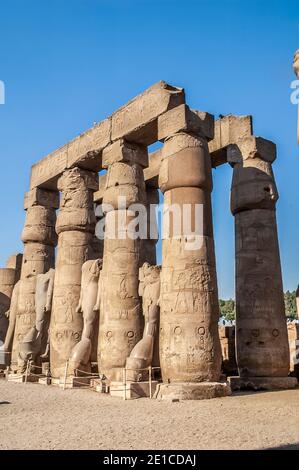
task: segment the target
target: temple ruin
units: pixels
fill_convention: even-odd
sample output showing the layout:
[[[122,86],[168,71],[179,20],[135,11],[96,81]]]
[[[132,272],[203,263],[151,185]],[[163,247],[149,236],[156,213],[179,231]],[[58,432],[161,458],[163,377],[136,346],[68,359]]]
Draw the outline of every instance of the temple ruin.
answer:
[[[24,251],[21,270],[16,259],[0,271],[1,311],[1,339],[4,343],[2,367],[8,379],[16,381],[35,380],[65,387],[88,384],[97,390],[127,397],[148,396],[163,399],[196,399],[226,396],[236,389],[274,389],[295,388],[298,379],[290,374],[290,352],[285,314],[275,208],[278,197],[272,166],[276,156],[276,144],[253,135],[252,116],[225,116],[217,120],[209,113],[190,109],[186,103],[183,89],[160,81],[102,121],[32,166],[29,192],[25,196],[26,219],[22,237]],[[231,210],[235,220],[236,294],[236,332],[218,327],[219,316],[218,293],[211,198],[213,186],[212,169],[227,163],[232,167]],[[162,239],[162,265],[157,267],[156,250],[158,222],[155,218],[155,208],[159,202],[159,190],[164,196],[164,220]],[[148,216],[137,235],[135,219],[141,205]],[[185,205],[189,208],[190,226],[185,227],[183,217]],[[202,207],[200,232],[196,227],[196,209]],[[96,229],[105,221],[104,237],[98,237]],[[159,141],[162,147],[150,154],[148,147]],[[179,221],[167,208],[178,207]],[[236,357],[230,353],[236,340]],[[226,361],[226,369],[221,369],[222,361]],[[9,321],[4,314],[10,310]],[[139,236],[142,228],[146,236]]]

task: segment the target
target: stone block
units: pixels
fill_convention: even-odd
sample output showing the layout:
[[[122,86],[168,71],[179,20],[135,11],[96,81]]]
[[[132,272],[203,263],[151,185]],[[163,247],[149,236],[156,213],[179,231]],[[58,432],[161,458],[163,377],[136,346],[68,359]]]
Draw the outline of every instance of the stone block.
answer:
[[[19,271],[21,270],[23,254],[22,253],[19,253],[12,255],[7,259],[6,263],[6,267],[9,268]]]
[[[139,398],[150,397],[150,385],[148,381],[144,381],[142,382],[127,382],[125,387],[124,383],[118,382],[111,382],[110,387],[110,395],[116,397],[130,399],[135,399]],[[157,381],[151,381],[151,397],[153,397],[155,393],[158,383]]]
[[[182,104],[160,116],[158,119],[158,140],[163,141],[167,138],[179,132],[189,132],[201,135],[203,137],[209,140],[213,139],[214,133],[214,118],[211,114],[204,112],[192,110],[186,105]]]
[[[298,382],[296,377],[246,377],[232,376],[228,377],[228,381],[233,391],[238,390],[252,390],[256,391],[261,390],[269,390],[267,391],[286,389],[292,389],[298,387]]]
[[[159,384],[156,392],[155,397],[160,400],[168,400],[172,401],[183,400],[196,400],[216,398],[221,397],[225,397],[231,395],[231,391],[230,387],[227,382],[211,382],[187,383],[183,383]]]
[[[240,163],[245,160],[257,158],[269,163],[273,163],[276,158],[276,145],[272,142],[266,139],[259,137],[250,136],[244,138],[240,140],[235,144],[229,145],[227,149],[227,161],[232,164],[236,163]]]
[[[146,147],[127,142],[123,139],[120,139],[105,148],[102,153],[102,164],[103,168],[107,168],[115,163],[121,162],[131,164],[138,164],[144,167],[148,167],[148,153]]]
[[[27,210],[34,206],[45,206],[43,207],[48,208],[59,209],[59,191],[51,191],[38,188],[34,188],[26,193],[24,199],[24,209]]]
[[[63,172],[67,167],[67,144],[62,147],[48,155],[33,165],[31,171],[30,189],[34,189],[34,188],[39,186],[47,189],[54,190],[57,188],[57,179]]]
[[[38,382],[39,384],[44,385],[51,385],[51,378],[49,377],[39,377]]]
[[[158,117],[167,111],[179,105],[185,103],[185,94],[183,89],[172,86],[163,81],[160,81],[149,88],[143,93],[136,97],[124,106],[119,109],[111,116],[112,122],[112,142],[125,136],[128,141],[146,145],[150,145],[158,140]]]

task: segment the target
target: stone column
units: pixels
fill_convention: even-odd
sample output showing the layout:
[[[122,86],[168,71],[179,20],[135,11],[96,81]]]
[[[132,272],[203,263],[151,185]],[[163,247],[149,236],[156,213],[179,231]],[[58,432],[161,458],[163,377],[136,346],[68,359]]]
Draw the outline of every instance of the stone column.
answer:
[[[211,202],[212,180],[211,162],[206,137],[213,133],[213,120],[202,113],[198,124],[193,124],[191,133],[187,122],[184,126],[184,130],[169,136],[165,141],[162,153],[162,160],[159,177],[159,186],[164,195],[164,229],[162,245],[162,262],[160,312],[160,358],[163,383],[158,392],[160,398],[200,399],[226,395],[231,391],[226,383],[219,383],[221,364],[221,352],[218,331],[219,308],[214,248]],[[171,218],[169,224],[169,233],[165,233],[165,221],[166,213],[173,204],[181,211],[179,218],[179,228],[175,228],[176,215]],[[202,205],[203,213],[203,226],[195,231],[195,217],[198,209],[198,205]],[[191,227],[181,226],[184,220],[188,222],[187,216],[183,218],[184,205],[189,205]],[[211,130],[202,124],[208,120],[210,124]],[[196,233],[195,237],[192,244],[192,232]]]
[[[231,379],[232,388],[250,387],[255,389],[262,388],[286,388],[294,386],[294,378],[288,378],[289,370],[289,351],[278,240],[275,208],[278,196],[271,164],[276,159],[276,147],[272,142],[251,136],[242,140],[237,145],[228,147],[228,160],[233,167],[233,176],[231,194],[231,210],[235,218],[236,282],[236,357],[240,377]]]
[[[82,313],[76,311],[79,302],[81,281],[81,269],[84,262],[91,258],[93,253],[91,243],[93,239],[95,227],[95,218],[93,202],[93,192],[98,189],[98,174],[75,167],[65,171],[58,181],[58,189],[62,192],[60,204],[60,209],[57,220],[56,229],[58,236],[58,245],[55,275],[52,312],[50,326],[50,363],[52,378],[57,379],[62,377],[65,371],[65,365],[75,344],[80,341],[83,325]],[[68,375],[73,375],[74,371],[69,368]]]
[[[13,344],[11,367],[13,371],[19,370],[22,373],[23,365],[19,362],[18,350],[20,342],[22,342],[24,336],[35,323],[35,288],[37,275],[47,272],[50,268],[54,268],[55,258],[55,247],[57,242],[57,238],[55,230],[56,214],[55,210],[58,206],[58,193],[38,188],[36,188],[26,193],[24,206],[26,213],[25,224],[22,235],[22,240],[24,244],[24,250],[19,289],[18,306]]]
[[[297,315],[297,319],[299,319],[299,284],[296,291],[296,305]]]
[[[98,356],[99,372],[105,375],[109,381],[122,381],[122,370],[131,351],[142,336],[143,326],[143,318],[141,310],[141,300],[138,294],[138,280],[140,261],[140,239],[134,236],[134,228],[130,227],[135,218],[135,210],[130,205],[138,203],[145,204],[145,187],[143,173],[143,167],[148,166],[148,156],[146,148],[125,141],[121,139],[108,147],[103,152],[103,167],[108,168],[108,173],[103,201],[103,210],[106,215],[105,235],[103,265],[100,279],[101,292],[100,326],[99,333]]]

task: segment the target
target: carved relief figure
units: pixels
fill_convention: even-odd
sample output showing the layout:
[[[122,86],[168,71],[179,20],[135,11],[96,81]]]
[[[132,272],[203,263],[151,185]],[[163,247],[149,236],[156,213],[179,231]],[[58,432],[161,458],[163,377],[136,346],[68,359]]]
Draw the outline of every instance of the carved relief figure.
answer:
[[[94,338],[97,338],[98,331],[95,331],[97,315],[99,315],[101,295],[100,282],[100,274],[102,267],[102,260],[100,259],[86,261],[82,267],[82,272],[81,289],[79,303],[76,311],[83,314],[83,328],[81,340],[76,344],[71,353],[70,359],[73,369],[88,368],[91,359],[92,345]]]
[[[49,351],[49,332],[48,334],[52,304],[55,270],[51,268],[47,273],[37,275],[35,297],[35,305],[36,317],[35,324],[24,337],[19,346],[19,359],[18,363],[20,371],[24,371],[28,360],[34,360],[39,356],[43,358],[47,358]]]
[[[130,370],[128,376],[133,378],[131,379],[135,381],[141,380],[147,374],[137,369],[143,369],[149,367],[152,363],[155,339],[157,334],[158,327],[159,313],[160,285],[160,266],[151,265],[146,262],[139,271],[139,294],[142,298],[143,313],[145,321],[145,326],[142,339],[136,344],[126,362],[126,367]]]

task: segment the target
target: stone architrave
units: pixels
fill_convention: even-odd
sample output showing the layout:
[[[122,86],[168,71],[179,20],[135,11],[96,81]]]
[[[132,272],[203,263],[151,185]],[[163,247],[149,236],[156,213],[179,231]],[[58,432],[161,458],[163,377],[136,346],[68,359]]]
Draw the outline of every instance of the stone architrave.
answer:
[[[59,200],[58,193],[37,188],[26,193],[24,207],[26,211],[26,215],[25,224],[22,235],[22,240],[24,244],[24,250],[19,289],[18,304],[12,354],[11,369],[14,371],[18,370],[19,346],[24,337],[35,324],[36,317],[35,306],[35,292],[37,275],[46,273],[49,269],[54,268],[55,258],[55,247],[57,243],[57,236],[55,231],[56,215],[56,209],[58,208]]]
[[[82,314],[83,318],[83,328],[81,340],[74,347],[71,353],[70,360],[70,364],[73,369],[82,370],[85,372],[91,370],[92,353],[96,350],[98,341],[100,301],[101,296],[99,286],[99,279],[102,266],[102,259],[97,259],[95,260],[89,260],[84,263],[82,267],[81,289],[79,303],[77,307],[77,312]]]
[[[164,195],[164,230],[162,244],[162,263],[160,309],[160,357],[163,385],[159,387],[157,397],[164,398],[198,399],[230,394],[230,390],[226,383],[220,383],[221,353],[218,331],[219,308],[214,247],[211,201],[212,181],[211,161],[208,149],[207,137],[211,138],[212,134],[198,121],[198,128],[192,127],[192,133],[187,131],[187,126],[167,138],[164,143],[159,178],[159,186]],[[196,228],[196,218],[200,224]],[[172,208],[177,210],[173,216]],[[165,223],[169,213],[168,224]]]
[[[231,211],[235,218],[236,280],[236,356],[241,386],[249,386],[256,389],[268,382],[268,388],[275,387],[284,388],[293,387],[294,378],[288,378],[290,364],[289,351],[278,240],[275,208],[278,196],[271,164],[276,159],[276,149],[274,143],[260,138],[250,137],[242,140],[236,146],[228,147],[228,160],[233,167],[233,176],[231,192]],[[239,386],[237,378],[233,378],[231,383],[234,388]]]
[[[95,224],[95,216],[93,202],[93,194],[98,186],[98,174],[75,167],[65,171],[58,181],[58,189],[62,192],[60,204],[60,209],[57,219],[56,229],[58,236],[58,244],[53,299],[53,304],[50,325],[50,365],[52,378],[59,379],[64,376],[66,364],[75,345],[80,341],[83,327],[83,315],[76,310],[79,302],[81,285],[81,271],[83,263],[92,257],[93,252],[91,245],[94,236]],[[69,377],[74,375],[74,371],[70,366],[68,372]]]
[[[105,376],[109,381],[119,381],[123,379],[122,374],[126,361],[132,350],[142,337],[143,323],[140,298],[138,292],[138,275],[140,264],[140,239],[136,235],[134,224],[136,219],[133,204],[141,204],[146,215],[145,187],[142,166],[148,165],[147,151],[146,147],[136,145],[122,140],[113,144],[103,152],[103,163],[108,169],[106,184],[102,207],[105,214],[105,239],[104,246],[103,267],[100,278],[101,301],[98,352],[98,360],[99,372]]]

